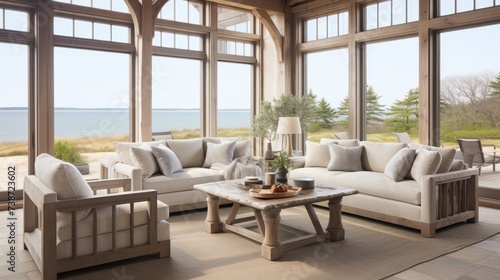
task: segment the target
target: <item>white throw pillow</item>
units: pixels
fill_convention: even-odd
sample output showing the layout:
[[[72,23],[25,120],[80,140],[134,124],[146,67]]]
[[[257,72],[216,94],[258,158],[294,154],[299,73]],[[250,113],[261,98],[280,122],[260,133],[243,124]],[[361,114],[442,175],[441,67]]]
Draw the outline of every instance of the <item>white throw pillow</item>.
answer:
[[[419,148],[416,152],[417,154],[414,162],[410,172],[411,178],[412,178],[419,183],[421,182],[421,177],[425,175],[435,174],[440,166],[441,160],[441,156],[439,152],[435,151],[430,151],[425,148]]]
[[[250,142],[249,140],[246,140],[242,141],[236,141],[235,150],[234,149],[233,159],[239,158],[245,156],[250,155]],[[231,140],[227,140],[223,139],[222,141],[221,139],[221,143],[224,143],[231,142]]]
[[[361,157],[363,149],[363,146],[351,147],[347,147],[341,146],[333,143],[328,145],[330,154],[330,160],[327,169],[330,171],[362,171]]]
[[[164,176],[169,176],[173,173],[177,172],[182,171],[182,167],[181,163],[175,154],[172,150],[165,146],[159,146],[157,147],[151,147],[152,152],[158,164],[159,169]]]
[[[306,151],[305,162],[304,167],[327,167],[330,160],[330,154],[329,149],[327,144],[319,144],[315,142],[310,141],[306,141]]]
[[[456,149],[452,148],[443,148],[418,144],[411,143],[407,145],[411,148],[416,149],[423,147],[431,151],[436,151],[440,153],[441,155],[441,163],[436,173],[445,173],[450,171],[456,152]]]
[[[354,147],[359,146],[359,142],[360,143],[358,139],[348,139],[344,140],[327,138],[321,138],[320,140],[320,144],[329,144],[333,143],[337,144],[341,146],[348,147]]]
[[[134,167],[141,168],[143,177],[148,178],[154,174],[159,172],[159,170],[152,152],[151,146],[147,145],[143,145],[139,147],[130,147],[130,156],[132,160]]]
[[[144,145],[155,146],[162,145],[166,145],[166,141],[164,140],[158,140],[160,141],[142,142],[118,142],[114,143],[115,150],[119,157],[121,162],[129,165],[133,165],[133,163],[132,159],[130,155],[130,148],[133,147],[138,147]]]
[[[203,167],[209,168],[215,163],[219,163],[227,165],[232,162],[236,143],[235,141],[231,141],[224,143],[216,144],[209,142],[207,144],[207,151]]]
[[[408,175],[411,170],[414,161],[416,157],[416,150],[408,148],[403,148],[394,155],[385,167],[384,174],[389,178],[396,182],[398,182],[402,180]]]
[[[181,163],[183,168],[196,167],[202,167],[204,162],[205,153],[203,147],[203,142],[202,138],[196,138],[192,139],[177,139],[167,140],[167,146],[174,152]]]
[[[359,145],[364,146],[362,157],[362,164],[363,170],[368,171],[374,171],[384,173],[385,168],[390,159],[400,150],[406,147],[406,143],[382,143],[366,141],[361,141]]]
[[[35,160],[35,176],[50,189],[57,193],[57,199],[60,200],[89,197],[93,197],[93,191],[83,177],[76,167],[72,164],[65,162],[45,153],[41,153]],[[90,211],[90,209],[77,212],[77,220],[79,221],[85,218]]]

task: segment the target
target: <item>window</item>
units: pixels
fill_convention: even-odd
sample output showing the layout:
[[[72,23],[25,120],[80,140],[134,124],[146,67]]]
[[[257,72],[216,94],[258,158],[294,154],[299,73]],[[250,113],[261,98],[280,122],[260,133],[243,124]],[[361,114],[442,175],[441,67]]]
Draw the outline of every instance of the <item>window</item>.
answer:
[[[314,138],[319,133],[325,132],[331,135],[332,130],[335,132],[348,131],[348,69],[347,48],[309,53],[305,54],[305,85],[306,83],[305,92],[316,95],[316,99],[321,105],[322,112],[328,113],[328,108],[334,110],[332,114],[322,114],[322,118],[316,123],[311,125],[309,128],[308,138]]]
[[[305,42],[328,38],[335,37],[348,34],[348,12],[343,12],[306,20],[304,24],[305,26],[304,30],[306,30],[305,35]]]
[[[218,94],[217,135],[221,137],[242,136],[243,139],[248,138],[251,124],[251,108],[253,92],[253,66],[249,64],[222,62],[218,62]]]
[[[483,144],[494,144],[498,146],[498,136],[497,132],[500,125],[500,116],[498,108],[500,108],[500,71],[498,45],[500,45],[500,38],[491,34],[500,34],[500,24],[466,29],[456,31],[444,32],[440,34],[440,104],[440,143],[446,146],[457,147],[455,137],[476,138],[481,138]]]
[[[54,126],[57,150],[57,141],[66,141],[82,153],[84,162],[89,164],[90,173],[85,177],[90,178],[97,178],[99,174],[99,161],[112,153],[102,151],[114,151],[113,142],[128,140],[129,128],[129,114],[130,78],[131,74],[130,63],[131,58],[130,54],[59,47],[55,47],[54,52]]]
[[[120,25],[75,19],[59,17],[54,17],[54,34],[57,35],[71,37],[108,41],[123,43],[131,43],[131,28],[126,26]]]
[[[12,166],[16,168],[16,189],[22,189],[24,178],[28,173],[28,60],[29,58],[27,45],[0,42],[0,78],[0,171],[6,175],[0,176],[0,191],[7,191],[7,177],[8,167]]]
[[[153,41],[153,45],[156,46],[171,48],[190,50],[197,51],[202,51],[203,49],[202,41],[202,37],[198,35],[190,35],[179,33],[173,32],[155,31],[155,35]]]
[[[200,137],[201,117],[200,112],[202,85],[202,61],[191,59],[166,57],[153,55],[153,91],[152,102],[153,106],[152,117],[152,132],[167,131],[171,131],[175,139],[186,138]]]
[[[241,42],[234,40],[218,40],[218,52],[224,54],[252,57],[254,56],[253,51],[253,44],[251,43]]]
[[[438,12],[439,16],[443,16],[453,14],[465,12],[480,9],[487,8],[495,6],[500,6],[500,1],[496,0],[470,0],[466,1],[450,0],[439,0],[438,5],[439,5]]]
[[[82,6],[91,7],[99,9],[114,11],[118,12],[129,13],[129,11],[127,6],[124,1],[125,0],[100,0],[96,1],[90,0],[54,0],[54,1],[71,4]]]
[[[371,43],[366,45],[366,66],[365,111],[365,122],[367,134],[367,141],[396,142],[396,138],[391,132],[407,132],[413,137],[418,137],[418,116],[419,112],[418,73],[418,38],[410,38],[379,43]]]
[[[246,11],[232,9],[228,8],[220,7],[218,9],[218,28],[228,30],[246,33],[254,33],[253,24],[253,15]]]
[[[182,22],[199,25],[203,23],[203,4],[192,1],[180,0],[170,0],[164,5],[159,14],[158,18],[163,19]]]
[[[366,5],[363,10],[364,12],[364,30],[369,30],[411,22],[418,21],[419,5],[419,0],[391,0],[389,1],[380,1],[376,3]]]
[[[30,21],[29,20],[29,15],[27,12],[0,8],[0,29],[12,30],[14,31],[29,32]]]

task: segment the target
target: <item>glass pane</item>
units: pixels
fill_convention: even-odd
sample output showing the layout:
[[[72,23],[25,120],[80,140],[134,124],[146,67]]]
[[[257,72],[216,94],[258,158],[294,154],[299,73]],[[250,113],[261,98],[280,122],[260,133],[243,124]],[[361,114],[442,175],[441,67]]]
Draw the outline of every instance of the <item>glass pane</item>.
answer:
[[[236,42],[235,46],[236,48],[235,54],[238,55],[242,56],[246,55],[244,53],[244,43],[240,42]]]
[[[417,0],[408,0],[407,4],[408,6],[408,17],[407,22],[414,22],[419,20],[419,1]]]
[[[199,3],[195,3],[191,2],[189,4],[189,23],[194,24],[201,24],[202,22],[203,9],[203,5]]]
[[[365,91],[366,105],[366,117],[365,122],[367,130],[367,140],[371,141],[386,142],[396,142],[397,140],[392,133],[395,132],[407,132],[413,137],[418,137],[418,115],[419,111],[418,100],[418,38],[410,38],[379,43],[366,44],[366,87]],[[391,80],[390,84],[387,81],[389,76]]]
[[[332,131],[337,132],[348,131],[348,52],[346,48],[333,50],[310,53],[306,54],[306,63],[305,67],[306,77],[305,83],[307,92],[316,95],[316,101],[325,100],[324,106],[325,112],[329,108],[333,110],[333,114],[328,114],[322,119],[310,126],[307,136],[311,141],[318,141],[322,138],[333,138]]]
[[[181,22],[188,22],[188,2],[183,0],[176,0],[175,3],[175,20]]]
[[[174,12],[174,5],[175,1],[171,0],[172,1],[168,1],[163,7],[161,11],[160,15],[162,19],[173,20],[175,19]]]
[[[253,57],[253,45],[249,43],[246,43],[245,46],[245,55],[251,57]]]
[[[392,7],[393,24],[395,25],[399,24],[406,23],[406,13],[407,9],[406,4],[406,0],[393,0]]]
[[[163,32],[162,33],[162,46],[165,47],[174,48],[175,46],[175,42],[174,35],[173,33]]]
[[[476,0],[476,9],[479,9],[488,7],[492,7],[494,4],[494,0]]]
[[[460,0],[462,1],[457,1],[457,13],[468,11],[470,11],[474,9],[474,0]]]
[[[500,34],[500,24],[440,33],[440,46],[440,98],[441,102],[440,117],[440,141],[444,146],[457,147],[455,137],[474,138],[480,138],[483,145],[488,144],[500,145],[500,137],[497,132],[500,125],[499,111],[500,105],[500,69],[499,65],[500,57],[498,50],[500,43],[500,36],[492,36],[492,34]],[[492,171],[491,166],[484,167]]]
[[[390,1],[386,1],[384,2],[380,2],[379,5],[378,17],[379,27],[383,27],[390,26],[391,24],[391,3]]]
[[[28,13],[20,11],[8,10],[7,8],[5,11],[4,9],[5,15],[5,29],[28,32],[29,30],[29,22]]]
[[[125,0],[112,0],[111,4],[112,6],[112,10],[118,12],[129,13],[129,10],[127,6],[124,1]]]
[[[315,19],[311,19],[306,22],[306,41],[312,41],[317,39],[317,20]]]
[[[188,46],[188,36],[183,34],[175,34],[175,48],[182,49],[189,49]]]
[[[73,21],[74,20],[65,18],[55,17],[54,20],[54,34],[56,35],[73,37],[74,36],[73,31]]]
[[[110,24],[94,23],[94,39],[101,40],[110,41],[111,39],[111,34],[110,36],[111,30]]]
[[[92,1],[92,4],[94,8],[97,8],[107,10],[111,10],[111,4],[110,0],[99,0],[97,1]]]
[[[236,42],[232,41],[227,41],[226,44],[226,52],[227,54],[231,54],[235,55],[236,53]]]
[[[225,8],[218,8],[218,28],[223,29],[241,32],[249,33],[253,33],[252,26],[252,15],[247,12]]]
[[[227,137],[240,136],[244,139],[248,139],[251,120],[251,113],[250,106],[252,98],[253,88],[253,66],[246,64],[222,62],[218,62],[218,93],[217,132],[217,136],[222,137]]]
[[[440,0],[439,3],[439,15],[441,16],[453,14],[455,13],[455,0]]]
[[[4,10],[2,9],[0,9],[0,29],[4,29]]]
[[[154,32],[153,42],[153,46],[161,46],[161,32],[157,31]]]
[[[377,4],[373,4],[371,5],[367,5],[365,8],[365,30],[369,30],[374,29],[378,27],[378,19],[377,8]]]
[[[93,30],[92,29],[92,22],[79,20],[75,20],[74,22],[75,26],[75,37],[83,38],[92,39]]]
[[[91,7],[91,0],[72,0],[72,4],[84,6]]]
[[[344,35],[348,34],[349,30],[348,29],[348,20],[349,22],[348,16],[348,12],[344,12],[339,14],[339,35]]]
[[[189,49],[191,50],[200,51],[202,50],[201,45],[201,38],[197,36],[189,36]]]
[[[318,39],[322,39],[327,38],[327,22],[326,17],[321,17],[319,18],[318,19]]]
[[[199,137],[201,124],[200,117],[200,110],[202,86],[202,63],[196,60],[156,56],[153,56],[153,87],[152,104],[153,108],[152,117],[152,131],[172,131],[174,138],[177,139]]]
[[[0,176],[0,191],[7,191],[8,187],[8,179],[6,175],[8,171],[8,167],[12,166],[16,168],[16,190],[21,190],[23,186],[25,176],[28,175],[28,64],[28,47],[25,45],[6,43],[0,43],[0,84],[2,89],[0,97],[0,172],[5,175]]]
[[[130,43],[130,28],[124,26],[112,25],[112,41],[116,42],[129,43]]]
[[[54,117],[55,140],[66,140],[70,146],[74,146],[80,152],[84,162],[89,164],[90,173],[83,176],[89,179],[99,178],[99,161],[114,153],[113,143],[119,141],[127,141],[129,132],[129,114],[130,80],[131,75],[130,60],[131,56],[128,54],[67,48],[54,47],[54,104],[55,108]]]
[[[328,16],[328,37],[334,37],[339,35],[338,32],[338,15],[336,14],[334,15],[332,15]]]

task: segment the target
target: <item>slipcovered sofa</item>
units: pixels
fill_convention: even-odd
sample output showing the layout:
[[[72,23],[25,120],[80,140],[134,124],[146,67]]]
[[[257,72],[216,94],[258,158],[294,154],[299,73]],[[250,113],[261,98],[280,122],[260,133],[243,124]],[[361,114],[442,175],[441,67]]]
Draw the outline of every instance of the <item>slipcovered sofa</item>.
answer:
[[[343,198],[342,211],[404,226],[421,230],[422,236],[433,237],[438,229],[461,221],[478,222],[478,170],[468,168],[462,161],[454,159],[455,148],[439,148],[415,144],[395,143],[380,143],[352,140],[321,139],[320,143],[306,141],[306,156],[294,158],[294,167],[289,174],[289,178],[304,177],[315,178],[315,185],[348,187],[359,190],[359,194]]]
[[[264,164],[263,159],[249,155],[250,143],[247,139],[241,142],[240,138],[226,138],[207,137],[203,138],[183,139],[174,139],[146,142],[119,142],[115,143],[116,154],[105,160],[101,161],[101,178],[111,177],[116,178],[129,177],[132,182],[132,190],[148,190],[152,189],[158,191],[158,199],[169,206],[171,212],[176,212],[206,207],[206,195],[202,192],[193,189],[193,185],[220,181],[235,178],[240,178],[251,175],[262,175]]]

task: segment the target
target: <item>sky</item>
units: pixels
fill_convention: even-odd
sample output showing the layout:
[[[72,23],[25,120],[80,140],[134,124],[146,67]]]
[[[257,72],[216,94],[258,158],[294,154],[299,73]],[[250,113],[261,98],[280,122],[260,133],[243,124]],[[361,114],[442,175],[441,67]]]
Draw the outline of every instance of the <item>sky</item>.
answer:
[[[55,107],[107,108],[127,108],[129,100],[128,86],[130,82],[130,55],[107,52],[92,51],[55,47]],[[381,104],[390,105],[395,99],[399,99],[411,89],[418,87],[418,38],[410,38],[401,40],[367,44],[367,84],[373,86],[376,93],[382,95]],[[445,77],[454,75],[477,74],[489,71],[496,73],[500,72],[500,36],[491,36],[491,34],[500,34],[500,24],[490,26],[443,33],[441,39],[441,77]],[[153,57],[153,108],[199,108],[201,83],[200,79],[201,63],[195,60]],[[325,97],[335,108],[347,93],[347,54],[345,49],[311,54],[308,58],[308,76],[307,85],[319,98]],[[27,47],[13,44],[0,43],[0,107],[27,106]],[[219,63],[219,109],[250,109],[251,68],[247,65],[228,63]]]

